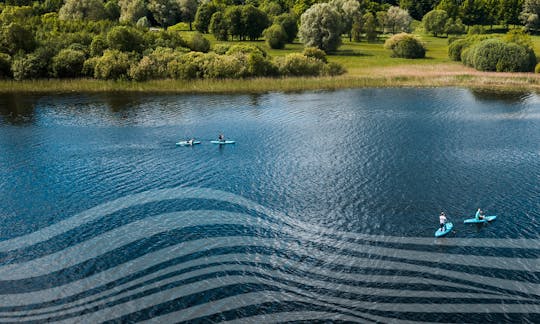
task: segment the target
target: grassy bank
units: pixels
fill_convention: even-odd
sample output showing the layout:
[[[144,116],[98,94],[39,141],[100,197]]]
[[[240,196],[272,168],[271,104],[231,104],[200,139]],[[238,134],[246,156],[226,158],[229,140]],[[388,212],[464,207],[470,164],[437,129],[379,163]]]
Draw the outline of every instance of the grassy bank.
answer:
[[[428,50],[426,59],[411,60],[392,58],[389,51],[385,50],[381,43],[351,42],[345,39],[338,52],[328,56],[329,60],[344,65],[348,72],[341,77],[293,78],[265,78],[241,80],[161,80],[138,83],[129,81],[106,81],[91,79],[61,80],[61,79],[26,81],[0,80],[0,92],[104,92],[111,91],[134,92],[201,93],[255,93],[279,91],[325,90],[349,88],[370,87],[442,87],[451,86],[508,90],[519,90],[540,91],[540,75],[531,73],[503,73],[481,72],[466,67],[459,63],[450,61],[447,55],[447,39],[431,37],[425,35],[421,38],[426,42]],[[280,56],[304,50],[301,43],[288,44],[284,50],[274,50],[267,48],[263,41],[256,42],[244,42],[258,45],[266,49],[273,56]],[[540,37],[536,36],[533,40],[538,53],[540,53]],[[210,37],[213,44],[219,43]]]

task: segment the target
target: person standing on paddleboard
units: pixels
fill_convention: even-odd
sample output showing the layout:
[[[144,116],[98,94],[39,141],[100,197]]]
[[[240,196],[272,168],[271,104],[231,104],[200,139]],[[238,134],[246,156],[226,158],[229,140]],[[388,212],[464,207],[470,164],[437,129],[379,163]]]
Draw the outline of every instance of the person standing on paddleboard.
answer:
[[[447,220],[446,216],[444,212],[441,212],[439,217],[440,221],[440,230],[443,231],[445,227]]]
[[[225,142],[225,138],[223,134],[219,134],[218,139],[218,140],[223,142],[224,140]]]

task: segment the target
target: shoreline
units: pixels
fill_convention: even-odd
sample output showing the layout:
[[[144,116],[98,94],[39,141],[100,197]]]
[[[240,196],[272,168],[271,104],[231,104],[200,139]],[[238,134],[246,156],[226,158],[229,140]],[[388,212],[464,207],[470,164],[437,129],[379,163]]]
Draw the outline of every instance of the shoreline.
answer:
[[[298,77],[276,78],[234,79],[177,80],[168,79],[142,82],[124,81],[111,81],[91,79],[47,79],[18,81],[10,80],[0,80],[0,93],[97,93],[110,92],[143,93],[198,94],[225,94],[314,91],[319,90],[331,90],[361,88],[434,87],[456,87],[491,90],[508,91],[521,91],[540,92],[540,74],[528,73],[510,73],[480,72],[473,70],[443,65],[417,66],[396,66],[389,68],[380,68],[375,71],[368,69],[362,69],[360,73],[348,74],[337,77]]]

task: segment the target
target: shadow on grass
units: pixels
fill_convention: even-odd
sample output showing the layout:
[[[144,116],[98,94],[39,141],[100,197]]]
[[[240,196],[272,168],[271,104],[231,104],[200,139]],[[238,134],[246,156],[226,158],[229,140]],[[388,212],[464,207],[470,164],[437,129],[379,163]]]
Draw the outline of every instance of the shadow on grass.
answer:
[[[360,57],[365,56],[374,56],[373,54],[365,53],[360,52],[352,50],[338,50],[340,51],[330,53],[329,55],[336,56],[356,56]]]

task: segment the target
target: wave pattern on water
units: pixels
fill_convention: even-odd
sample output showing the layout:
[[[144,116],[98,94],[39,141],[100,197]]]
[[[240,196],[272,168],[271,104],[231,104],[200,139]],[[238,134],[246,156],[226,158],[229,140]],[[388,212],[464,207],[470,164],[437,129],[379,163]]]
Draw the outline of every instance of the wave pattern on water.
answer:
[[[540,318],[540,239],[444,239],[380,236],[337,231],[302,222],[236,195],[212,189],[176,187],[133,194],[95,207],[55,224],[26,235],[0,242],[0,322],[41,321],[89,322],[117,321],[126,322],[141,321],[176,322],[196,320],[257,322],[264,321],[324,320],[369,322],[445,321],[452,322],[491,320],[535,321]],[[106,224],[112,220],[114,214],[146,203],[169,205],[175,199],[190,201],[189,206],[196,206],[198,201],[214,200],[241,206],[245,212],[210,209],[156,212],[146,217],[111,225],[98,234],[47,248],[59,238],[91,224]],[[488,256],[466,253],[480,248],[492,249]],[[25,258],[7,257],[23,251]],[[508,257],[508,248],[515,252]],[[41,254],[37,249],[49,251]]]

